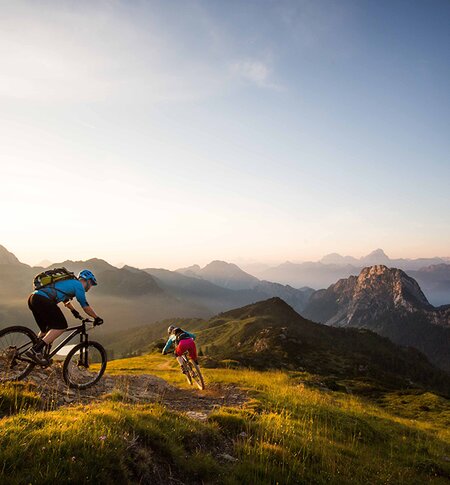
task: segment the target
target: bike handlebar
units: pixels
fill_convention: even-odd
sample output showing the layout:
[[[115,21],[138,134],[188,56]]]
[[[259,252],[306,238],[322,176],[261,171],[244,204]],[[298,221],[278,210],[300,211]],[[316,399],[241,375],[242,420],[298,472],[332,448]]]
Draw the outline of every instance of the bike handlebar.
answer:
[[[80,316],[76,318],[82,321],[82,323],[86,324],[87,323],[93,324],[93,326],[97,326],[102,324],[97,324],[94,322],[96,321],[89,318],[84,318]]]
[[[92,323],[93,325],[94,321],[94,320],[88,318],[84,318],[80,316],[79,317],[75,317],[78,319],[82,321],[82,323]]]

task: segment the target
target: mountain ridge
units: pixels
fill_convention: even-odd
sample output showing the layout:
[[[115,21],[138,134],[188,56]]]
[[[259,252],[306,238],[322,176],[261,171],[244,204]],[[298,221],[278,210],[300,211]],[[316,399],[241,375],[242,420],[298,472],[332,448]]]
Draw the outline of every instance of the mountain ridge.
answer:
[[[24,264],[19,261],[19,260],[13,253],[7,250],[4,246],[0,245],[0,265],[19,265]]]
[[[416,281],[401,270],[380,265],[376,265],[362,270],[358,277],[352,276],[340,280],[326,289],[313,293],[303,313],[306,317],[330,326],[367,328],[389,338],[395,342],[404,345],[410,345],[424,352],[430,360],[443,368],[450,370],[450,305],[435,307],[429,303]]]

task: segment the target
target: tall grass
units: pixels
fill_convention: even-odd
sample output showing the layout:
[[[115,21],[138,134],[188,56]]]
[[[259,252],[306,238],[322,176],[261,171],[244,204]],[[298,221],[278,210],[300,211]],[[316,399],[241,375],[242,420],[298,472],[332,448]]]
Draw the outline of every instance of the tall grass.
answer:
[[[73,483],[79,484],[86,483],[106,484],[117,483],[168,483],[170,479],[179,480],[185,472],[199,483],[222,473],[221,466],[211,457],[210,450],[220,445],[220,437],[216,427],[193,422],[185,417],[168,411],[159,404],[132,406],[120,403],[106,402],[102,404],[66,408],[56,411],[23,413],[3,419],[0,429],[0,483],[16,484]]]
[[[259,391],[257,399],[246,409],[223,409],[215,412],[210,418],[235,440],[236,454],[241,459],[236,471],[244,483],[331,483],[425,483],[430,480],[444,483],[450,479],[450,467],[446,459],[450,452],[450,443],[435,433],[429,424],[425,426],[420,422],[394,416],[353,396],[310,389],[283,373],[260,373],[241,371],[238,378],[242,383]],[[229,380],[222,375],[222,380]]]
[[[248,402],[240,407],[228,407],[213,411],[205,423],[194,421],[182,413],[170,412],[162,404],[142,405],[129,404],[122,392],[115,391],[102,403],[61,409],[57,411],[37,412],[28,404],[16,409],[18,414],[3,418],[0,427],[0,483],[89,483],[171,483],[252,484],[329,484],[401,484],[450,483],[450,436],[445,427],[450,415],[449,401],[430,393],[417,392],[387,393],[376,400],[315,388],[316,377],[306,373],[260,372],[242,369],[204,369],[205,377],[213,392],[217,384],[238,386],[248,393]],[[188,386],[175,361],[155,354],[112,362],[108,369],[112,373],[152,373],[183,387]],[[225,460],[224,453],[231,454],[236,460]]]
[[[41,405],[41,398],[34,387],[25,383],[18,382],[16,383],[6,383],[0,386],[0,418],[4,416],[26,411],[30,409],[38,409]]]
[[[228,369],[203,369],[207,383],[235,384],[247,390],[251,399],[242,409],[222,409],[210,415],[210,422],[217,423],[224,434],[234,441],[234,451],[239,460],[235,467],[236,478],[242,483],[426,483],[430,481],[445,483],[450,480],[450,435],[444,425],[450,415],[449,400],[425,393],[412,394],[403,404],[396,401],[396,406],[391,409],[392,394],[386,394],[384,405],[380,406],[378,402],[340,392],[328,392],[310,387],[316,377],[306,373],[264,372]],[[139,358],[112,362],[111,372],[151,372],[175,383],[184,385],[183,377],[176,367],[159,356],[150,354]],[[438,401],[440,405],[433,413],[411,414],[411,406],[420,407],[425,399],[428,403]]]

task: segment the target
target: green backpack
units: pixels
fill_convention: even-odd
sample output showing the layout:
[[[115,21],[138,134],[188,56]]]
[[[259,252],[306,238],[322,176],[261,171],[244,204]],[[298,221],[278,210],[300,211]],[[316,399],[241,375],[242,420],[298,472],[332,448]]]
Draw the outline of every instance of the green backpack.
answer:
[[[33,281],[34,290],[38,290],[53,284],[57,282],[72,279],[77,279],[74,273],[68,271],[66,268],[62,267],[60,268],[56,268],[44,271],[36,275]]]

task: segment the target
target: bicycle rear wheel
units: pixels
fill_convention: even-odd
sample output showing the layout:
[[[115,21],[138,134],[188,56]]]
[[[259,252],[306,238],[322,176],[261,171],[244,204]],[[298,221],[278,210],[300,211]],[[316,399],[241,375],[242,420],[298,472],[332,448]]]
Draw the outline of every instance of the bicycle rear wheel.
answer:
[[[27,327],[17,326],[11,326],[0,331],[0,383],[3,382],[15,381],[23,379],[31,372],[35,365],[21,356],[37,342],[38,338],[34,332]]]
[[[197,386],[200,390],[204,390],[205,388],[204,380],[201,372],[199,367],[195,362],[191,361],[189,361],[190,372],[193,380],[194,380]]]
[[[183,356],[183,365],[184,373],[186,377],[189,384],[192,385],[192,383],[191,370],[190,370],[188,358],[185,356]]]
[[[102,376],[106,368],[107,362],[106,350],[97,342],[89,341],[91,342],[82,342],[71,349],[66,358],[63,365],[63,378],[69,387],[83,390],[97,383]]]

